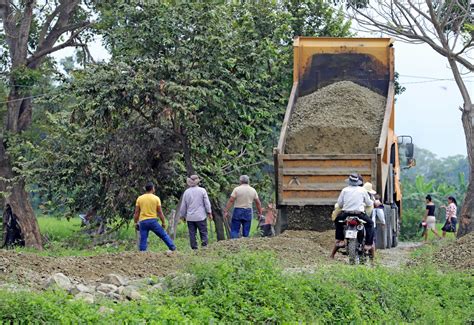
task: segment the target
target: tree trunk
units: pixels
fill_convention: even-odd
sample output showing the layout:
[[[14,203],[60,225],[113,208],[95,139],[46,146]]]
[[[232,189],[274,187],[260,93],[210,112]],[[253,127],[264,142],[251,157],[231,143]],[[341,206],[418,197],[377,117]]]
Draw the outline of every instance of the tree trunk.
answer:
[[[462,115],[462,121],[466,139],[468,158],[470,168],[469,181],[465,199],[461,210],[459,226],[457,234],[457,239],[473,231],[473,224],[472,220],[474,215],[474,111],[474,105],[466,105]]]
[[[214,221],[217,238],[218,241],[222,240],[226,240],[226,232],[227,234],[227,238],[230,238],[230,231],[227,226],[224,220],[223,211],[222,207],[219,200],[216,198],[211,198],[211,204],[213,208],[212,210],[213,212],[213,219]]]
[[[11,166],[3,141],[0,145],[0,192],[8,193],[4,199],[5,209],[8,204],[12,209],[12,213],[17,216],[18,222],[20,226],[23,239],[26,247],[32,247],[38,249],[42,249],[42,241],[37,220],[34,213],[27,193],[24,188],[24,181],[16,179]]]

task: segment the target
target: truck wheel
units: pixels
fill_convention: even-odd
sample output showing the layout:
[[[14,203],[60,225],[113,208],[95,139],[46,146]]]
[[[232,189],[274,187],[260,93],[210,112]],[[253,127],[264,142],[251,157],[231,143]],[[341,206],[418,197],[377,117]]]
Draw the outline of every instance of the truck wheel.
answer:
[[[393,209],[392,207],[392,246],[390,247],[397,247],[398,245],[399,225],[399,216],[398,207],[394,207]]]
[[[357,250],[357,240],[355,239],[348,239],[347,251],[349,258],[349,264],[353,265],[356,264],[357,259],[358,255]]]
[[[380,249],[385,249],[389,248],[387,241],[388,236],[387,231],[388,233],[388,228],[387,224],[382,228],[380,225],[376,228],[377,230],[377,240],[376,238],[377,244],[377,248]],[[385,218],[387,223],[387,219],[391,212],[391,210],[390,206],[384,205],[384,212]]]
[[[389,215],[388,213],[385,218],[386,220],[386,224],[385,229],[386,227],[386,231],[387,237],[386,235],[387,240],[387,244],[386,248],[389,249],[392,247],[393,236],[392,219],[393,221],[392,213],[392,209],[390,209],[389,211]]]
[[[286,207],[282,207],[282,208],[278,210],[278,214],[277,221],[275,225],[275,235],[279,235],[285,231],[288,227],[288,220],[287,209]]]

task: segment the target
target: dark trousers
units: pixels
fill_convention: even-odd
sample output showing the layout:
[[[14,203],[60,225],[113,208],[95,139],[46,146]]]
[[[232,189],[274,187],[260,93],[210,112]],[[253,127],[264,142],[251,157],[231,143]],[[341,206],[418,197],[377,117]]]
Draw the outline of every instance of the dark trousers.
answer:
[[[231,239],[239,238],[240,230],[242,226],[242,237],[248,237],[250,232],[252,216],[252,209],[238,208],[234,208],[231,223]]]
[[[156,234],[160,238],[161,238],[168,247],[172,251],[176,250],[176,247],[171,239],[163,228],[154,217],[153,219],[149,219],[143,220],[139,222],[140,241],[139,250],[142,251],[146,251],[147,247],[147,242],[149,231],[151,231]]]
[[[201,221],[187,221],[188,228],[190,240],[190,244],[192,249],[198,249],[197,239],[196,238],[197,231],[198,229],[200,235],[201,241],[201,246],[204,247],[208,245],[208,238],[207,219],[205,219]]]
[[[273,236],[272,225],[270,224],[265,224],[261,226],[261,233],[262,237],[269,237]]]
[[[367,245],[372,245],[373,243],[373,235],[374,225],[372,219],[368,217],[365,213],[361,213],[361,214],[356,216],[358,217],[366,222],[364,225],[366,234],[365,243]],[[345,220],[347,216],[350,216],[354,214],[343,212],[337,216],[334,222],[335,222],[336,234],[336,239],[339,240],[343,240],[345,239],[344,232],[344,222],[339,222]]]

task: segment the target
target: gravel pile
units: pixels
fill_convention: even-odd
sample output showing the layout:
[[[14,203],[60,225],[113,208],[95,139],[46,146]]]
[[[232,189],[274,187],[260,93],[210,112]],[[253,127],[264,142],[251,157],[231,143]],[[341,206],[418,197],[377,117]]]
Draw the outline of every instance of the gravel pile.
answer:
[[[441,248],[438,254],[436,254],[436,259],[439,264],[448,265],[458,269],[471,270],[469,271],[474,272],[474,232],[472,232]]]
[[[386,98],[366,88],[349,81],[341,81],[322,88],[315,92],[306,96],[298,98],[295,109],[291,117],[288,132],[285,148],[286,153],[293,154],[331,154],[374,153],[374,149],[378,144],[381,128],[383,121]]]

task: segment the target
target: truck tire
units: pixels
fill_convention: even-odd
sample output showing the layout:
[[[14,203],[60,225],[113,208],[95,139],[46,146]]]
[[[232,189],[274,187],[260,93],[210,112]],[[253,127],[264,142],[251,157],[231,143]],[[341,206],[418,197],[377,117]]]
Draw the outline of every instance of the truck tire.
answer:
[[[347,248],[347,252],[349,259],[349,264],[354,265],[355,265],[358,258],[357,247],[357,239],[349,239],[348,241]]]
[[[389,249],[392,247],[393,235],[393,229],[392,222],[393,218],[392,213],[392,209],[388,209],[389,212],[388,213],[385,217],[386,221],[386,227],[385,225],[386,232],[387,244],[386,248]]]
[[[396,206],[392,208],[392,246],[390,247],[397,247],[398,245],[399,226],[399,214],[398,207]]]
[[[376,229],[376,248],[379,249],[385,249],[386,247],[386,228],[381,226],[380,224],[379,224]]]
[[[275,235],[279,235],[285,231],[288,227],[288,220],[287,209],[286,207],[282,207],[282,208],[278,210],[278,214],[277,221],[275,225]]]
[[[378,249],[385,249],[390,248],[388,245],[388,236],[387,231],[388,233],[388,228],[387,224],[383,227],[380,225],[377,226],[377,234],[376,245]],[[391,212],[391,207],[387,205],[384,205],[384,212],[386,223],[387,223],[388,216],[390,216]]]

